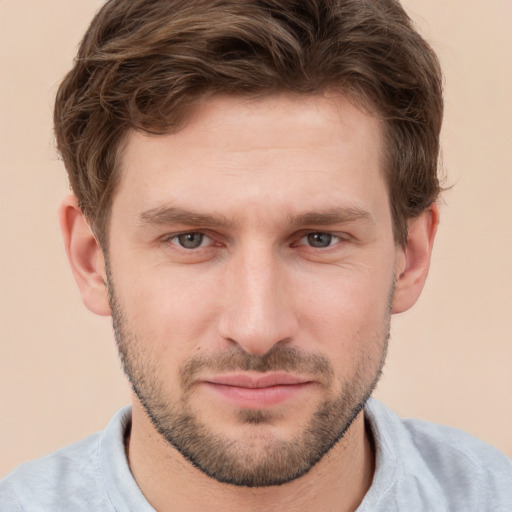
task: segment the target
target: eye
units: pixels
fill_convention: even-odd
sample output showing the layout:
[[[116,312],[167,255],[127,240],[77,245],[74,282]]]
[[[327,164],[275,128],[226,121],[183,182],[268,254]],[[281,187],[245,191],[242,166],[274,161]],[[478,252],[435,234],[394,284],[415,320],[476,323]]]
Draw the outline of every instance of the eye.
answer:
[[[337,243],[341,240],[340,237],[328,232],[313,232],[307,234],[302,237],[296,245],[307,245],[314,248],[326,248],[331,246]]]
[[[199,232],[187,232],[170,237],[169,240],[172,243],[186,249],[194,249],[208,245],[211,241],[210,238],[203,233]]]

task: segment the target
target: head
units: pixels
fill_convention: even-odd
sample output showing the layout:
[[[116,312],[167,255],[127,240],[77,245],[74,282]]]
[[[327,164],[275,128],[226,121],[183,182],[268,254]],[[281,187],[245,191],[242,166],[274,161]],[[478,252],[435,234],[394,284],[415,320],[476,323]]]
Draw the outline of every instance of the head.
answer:
[[[60,214],[69,257],[87,307],[98,314],[112,314],[122,361],[141,409],[164,439],[203,472],[221,481],[239,485],[277,485],[306,474],[352,427],[377,382],[385,359],[391,313],[408,309],[418,297],[426,277],[436,224],[438,140],[442,114],[441,81],[437,60],[397,2],[390,0],[215,1],[113,0],[99,11],[81,44],[75,64],[58,91],[55,113],[56,138],[68,172],[76,201],[67,200]]]

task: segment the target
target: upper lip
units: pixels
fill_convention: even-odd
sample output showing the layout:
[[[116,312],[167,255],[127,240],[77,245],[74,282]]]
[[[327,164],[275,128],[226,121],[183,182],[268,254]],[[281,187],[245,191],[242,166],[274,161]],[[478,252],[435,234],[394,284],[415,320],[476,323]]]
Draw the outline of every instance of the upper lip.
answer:
[[[255,375],[253,374],[239,373],[237,374],[229,374],[203,379],[203,382],[236,387],[249,388],[257,389],[281,385],[289,385],[304,384],[312,381],[306,378],[285,373],[271,373]]]

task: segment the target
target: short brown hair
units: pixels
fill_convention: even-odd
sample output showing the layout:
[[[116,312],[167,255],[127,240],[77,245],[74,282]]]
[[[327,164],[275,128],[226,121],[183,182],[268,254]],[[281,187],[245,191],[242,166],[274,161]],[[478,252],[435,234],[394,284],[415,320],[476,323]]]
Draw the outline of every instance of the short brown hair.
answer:
[[[443,111],[441,71],[434,52],[415,30],[410,19],[397,0],[109,0],[97,13],[83,39],[72,69],[63,80],[57,95],[54,118],[57,145],[66,166],[72,188],[84,213],[103,246],[107,246],[107,235],[112,197],[120,176],[119,164],[124,136],[131,129],[161,134],[178,130],[188,111],[199,100],[210,94],[261,95],[285,91],[304,94],[318,94],[330,89],[340,91],[374,111],[385,121],[386,152],[385,173],[388,186],[396,242],[402,244],[407,240],[407,219],[415,217],[436,200],[440,191],[437,173],[440,131]]]

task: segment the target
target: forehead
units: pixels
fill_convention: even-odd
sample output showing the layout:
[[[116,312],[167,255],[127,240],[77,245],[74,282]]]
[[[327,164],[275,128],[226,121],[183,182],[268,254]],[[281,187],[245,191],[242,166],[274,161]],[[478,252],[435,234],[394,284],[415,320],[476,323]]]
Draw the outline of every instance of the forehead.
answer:
[[[283,94],[256,99],[217,96],[198,103],[184,127],[176,133],[158,136],[134,132],[128,135],[121,162],[122,175],[113,205],[130,202],[133,208],[149,209],[167,205],[181,207],[195,202],[195,209],[220,209],[237,208],[237,213],[251,210],[251,206],[273,208],[291,216],[302,213],[303,208],[334,208],[349,202],[357,208],[364,208],[364,201],[371,202],[380,196],[387,203],[387,194],[382,171],[382,125],[380,120],[359,108],[345,97],[338,95],[309,96]]]

